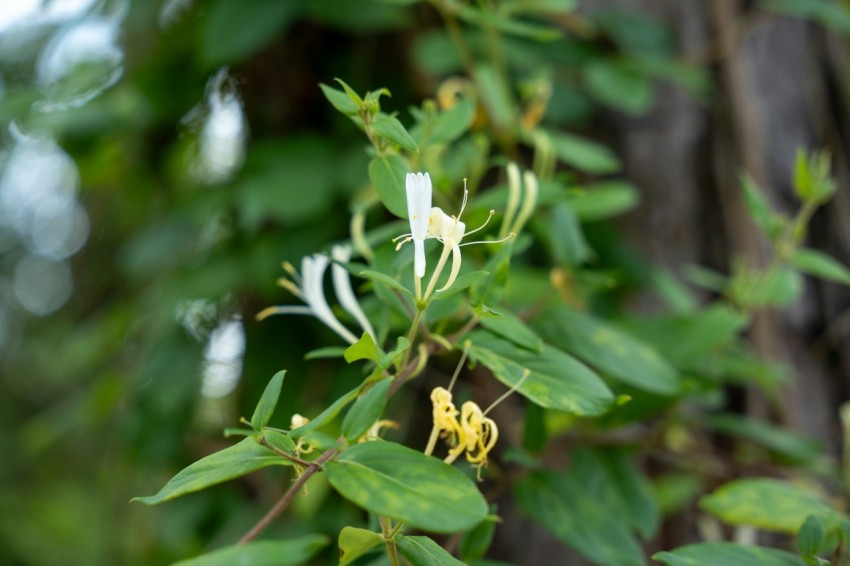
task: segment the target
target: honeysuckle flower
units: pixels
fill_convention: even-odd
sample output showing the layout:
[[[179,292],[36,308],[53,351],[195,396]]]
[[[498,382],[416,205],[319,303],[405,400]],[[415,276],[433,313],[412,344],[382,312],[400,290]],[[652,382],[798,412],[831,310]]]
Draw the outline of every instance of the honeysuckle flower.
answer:
[[[408,173],[406,177],[406,192],[408,212],[411,231],[402,243],[412,240],[414,247],[414,268],[416,277],[421,279],[425,275],[426,261],[424,243],[428,236],[432,197],[432,186],[429,173]]]
[[[295,429],[305,425],[309,423],[309,419],[303,416],[298,413],[296,413],[291,416],[290,428]]]
[[[271,315],[282,314],[298,314],[314,316],[350,344],[357,342],[358,338],[336,318],[326,299],[324,291],[324,275],[330,262],[326,255],[315,254],[302,258],[301,275],[287,261],[282,265],[292,279],[280,278],[278,283],[304,301],[306,305],[290,305],[269,307],[257,314],[256,319],[261,320]],[[348,281],[348,290],[341,278],[347,278],[347,271],[343,273],[334,275],[336,291],[345,309],[353,315],[364,328],[368,332],[375,338],[370,324],[367,328],[363,323],[368,321],[359,306]],[[358,314],[354,314],[355,309]]]
[[[538,191],[538,184],[537,179],[533,172],[527,171],[521,174],[519,168],[514,162],[507,164],[506,170],[508,179],[508,199],[500,233],[503,237],[510,232],[518,234],[532,214],[537,201]]]
[[[332,279],[335,293],[341,305],[360,325],[372,338],[377,345],[377,336],[373,328],[361,307],[353,291],[348,271],[341,266],[335,263],[332,267]],[[332,247],[331,255],[334,260],[338,262],[347,263],[351,257],[351,248],[344,245],[337,245]]]
[[[452,265],[449,277],[445,285],[436,292],[441,292],[451,287],[460,271],[462,260],[460,247],[480,243],[497,243],[513,237],[513,232],[503,239],[490,242],[481,241],[460,243],[464,237],[482,230],[495,213],[492,209],[486,221],[479,227],[467,233],[465,223],[460,220],[468,199],[468,190],[464,178],[464,194],[461,209],[457,216],[449,216],[440,207],[426,208],[430,206],[432,192],[429,174],[408,174],[406,187],[411,233],[397,237],[394,241],[401,240],[396,247],[396,251],[409,241],[413,241],[415,249],[414,268],[417,300],[427,301],[433,292],[438,278],[448,259],[448,255],[452,253]],[[421,296],[420,279],[424,276],[425,266],[424,243],[426,239],[435,239],[444,245],[441,256],[429,282],[424,298]]]

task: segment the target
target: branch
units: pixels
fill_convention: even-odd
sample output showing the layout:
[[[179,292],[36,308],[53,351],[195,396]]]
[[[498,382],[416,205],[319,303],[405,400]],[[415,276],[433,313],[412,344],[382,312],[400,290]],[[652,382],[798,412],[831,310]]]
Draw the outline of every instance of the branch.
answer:
[[[239,540],[238,544],[243,545],[253,540],[267,528],[273,520],[285,510],[300,490],[312,475],[321,469],[323,464],[335,456],[338,452],[338,447],[327,449],[319,458],[309,464],[305,471],[300,475],[272,509],[269,510],[266,515],[256,523],[254,527]],[[338,442],[338,446],[342,439],[342,437]]]

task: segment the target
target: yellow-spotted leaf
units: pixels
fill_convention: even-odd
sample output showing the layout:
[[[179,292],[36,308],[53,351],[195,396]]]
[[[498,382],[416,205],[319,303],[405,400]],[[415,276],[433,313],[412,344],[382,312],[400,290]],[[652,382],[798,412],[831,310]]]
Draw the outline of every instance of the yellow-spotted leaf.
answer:
[[[510,387],[515,386],[528,369],[529,375],[516,391],[540,406],[583,416],[603,414],[614,402],[613,394],[595,373],[572,356],[545,344],[540,352],[532,351],[486,331],[476,331],[467,335],[472,344],[470,356],[491,370],[495,377]]]
[[[720,565],[739,566],[803,566],[807,564],[799,557],[784,550],[725,542],[711,542],[694,544],[677,548],[671,551],[658,552],[652,558],[668,566],[716,566]]]
[[[701,507],[723,521],[733,525],[750,525],[766,530],[796,534],[809,515],[819,516],[827,526],[837,524],[839,513],[828,506],[817,493],[800,485],[774,478],[745,478],[728,482],[700,500]]]
[[[374,513],[403,521],[413,527],[432,532],[445,533],[455,532],[472,528],[487,516],[487,504],[474,482],[458,470],[439,460],[398,444],[386,441],[372,441],[353,445],[324,466],[329,482],[345,498]]]
[[[630,335],[590,315],[565,307],[555,307],[546,311],[534,321],[534,327],[544,340],[574,355],[599,370],[622,382],[643,390],[663,395],[674,395],[679,389],[679,380],[676,370],[652,348]]]

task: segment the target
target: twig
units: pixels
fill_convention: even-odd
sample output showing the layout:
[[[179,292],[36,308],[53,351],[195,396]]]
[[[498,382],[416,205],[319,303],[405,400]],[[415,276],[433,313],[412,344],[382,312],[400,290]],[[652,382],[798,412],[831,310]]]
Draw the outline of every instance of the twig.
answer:
[[[258,442],[265,447],[271,450],[282,457],[290,461],[306,468],[312,463],[302,459],[291,455],[276,447],[267,441],[266,437],[260,436]]]
[[[253,540],[267,528],[275,518],[285,510],[310,477],[322,468],[322,465],[335,456],[338,452],[338,448],[334,447],[327,450],[318,458],[309,464],[305,470],[295,481],[292,485],[275,505],[256,523],[254,527],[239,540],[238,544],[243,545]],[[338,444],[344,439],[340,438]]]

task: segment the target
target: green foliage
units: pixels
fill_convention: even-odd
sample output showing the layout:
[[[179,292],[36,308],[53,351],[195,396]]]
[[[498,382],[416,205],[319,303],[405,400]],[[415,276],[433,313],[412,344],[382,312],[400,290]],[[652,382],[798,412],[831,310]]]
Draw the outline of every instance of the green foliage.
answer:
[[[349,441],[355,441],[366,433],[372,425],[382,414],[386,405],[388,392],[393,380],[389,378],[384,378],[370,385],[358,400],[351,406],[342,423],[342,434]]]
[[[347,499],[372,512],[390,517],[430,532],[444,533],[470,529],[487,516],[487,506],[475,484],[460,472],[443,462],[401,445],[389,442],[365,442],[351,447],[325,466],[330,484]]]
[[[746,478],[729,482],[701,499],[700,505],[705,509],[725,522],[736,525],[752,525],[767,530],[796,534],[808,516],[815,515],[831,523],[837,523],[838,513],[830,508],[817,494],[806,488],[789,482],[768,478]]]
[[[307,535],[299,538],[279,541],[256,541],[243,545],[226,547],[203,555],[196,558],[177,562],[174,566],[230,566],[237,564],[244,566],[295,566],[305,563],[319,551],[328,544],[328,538],[321,535]]]
[[[345,566],[353,562],[379,545],[383,543],[381,535],[365,529],[347,526],[340,531],[338,543],[340,554],[340,558],[339,562],[340,566]]]
[[[281,390],[286,371],[281,371],[274,375],[266,387],[256,407],[251,419],[251,426],[257,431],[266,426],[271,418],[278,403]]]
[[[659,552],[652,557],[667,566],[712,566],[718,564],[734,564],[740,566],[802,566],[806,564],[800,558],[784,550],[742,545],[728,542],[713,542],[694,544],[681,547],[669,552]]]
[[[576,356],[610,376],[630,385],[653,393],[671,395],[679,391],[679,382],[676,370],[649,346],[592,316],[565,308],[549,310],[535,321],[535,326],[546,341]]]
[[[472,342],[471,357],[490,369],[498,380],[511,387],[518,386],[517,392],[541,406],[581,416],[603,414],[614,400],[610,391],[594,372],[566,353],[550,346],[544,346],[541,352],[527,350],[488,332],[476,331],[467,337]],[[529,376],[522,380],[527,370]]]
[[[491,2],[297,0],[132,3],[119,15],[104,1],[69,19],[1,29],[11,55],[0,58],[0,117],[12,125],[0,148],[6,293],[0,299],[0,350],[10,389],[0,396],[0,443],[7,447],[1,479],[17,488],[2,495],[0,562],[40,566],[69,560],[95,565],[168,563],[215,549],[179,564],[414,564],[497,564],[491,543],[516,522],[494,513],[519,508],[571,549],[600,566],[641,566],[662,526],[696,502],[720,521],[796,536],[801,554],[713,541],[657,553],[664,564],[817,564],[827,552],[846,562],[850,522],[815,487],[846,475],[816,443],[767,421],[738,414],[740,395],[766,395],[773,416],[778,383],[789,373],[755,356],[745,336],[759,308],[790,305],[803,291],[802,273],[847,286],[850,269],[804,242],[814,213],[838,191],[827,152],[798,152],[792,178],[800,209],[790,218],[771,206],[777,199],[742,173],[743,204],[771,251],[764,265],[733,256],[728,274],[693,266],[679,282],[679,266],[652,266],[631,249],[612,220],[638,207],[642,190],[621,175],[622,163],[593,117],[603,107],[638,118],[659,103],[655,92],[664,81],[710,102],[711,75],[676,52],[676,31],[641,11],[598,8],[576,12],[575,0],[506,0]],[[85,212],[90,241],[73,259],[36,256],[39,239],[22,234],[52,208],[43,203],[8,225],[19,209],[5,201],[20,176],[27,196],[44,193],[55,172],[61,197]],[[44,55],[60,34],[90,17],[122,39],[119,66],[102,91],[75,97],[104,79],[97,61],[44,85]],[[67,268],[74,298],[49,317],[26,311],[17,279],[32,258]],[[434,182],[425,249],[426,277],[413,274],[413,243],[391,239],[408,231],[407,173],[426,170]],[[770,0],[760,6],[848,31],[846,6],[830,1]],[[135,499],[151,505],[194,493],[160,510],[126,505],[126,497],[186,465],[187,453],[200,458],[177,473],[154,495]],[[72,170],[64,177],[40,161],[14,171],[15,158],[44,145]],[[253,517],[263,517],[238,545],[221,548]],[[240,489],[198,492],[232,479]],[[240,441],[222,450],[219,428]],[[691,282],[711,291],[711,302],[689,288]],[[58,238],[64,224],[51,221],[46,232]],[[705,496],[719,475],[731,481]],[[740,479],[757,469],[772,477]],[[44,276],[32,288],[62,279]]]
[[[165,484],[156,495],[144,497],[138,497],[134,500],[150,505],[170,500],[183,495],[201,490],[216,484],[231,480],[265,467],[276,465],[287,465],[291,463],[256,442],[253,438],[245,438],[237,444],[214,453],[199,460],[181,471]]]

